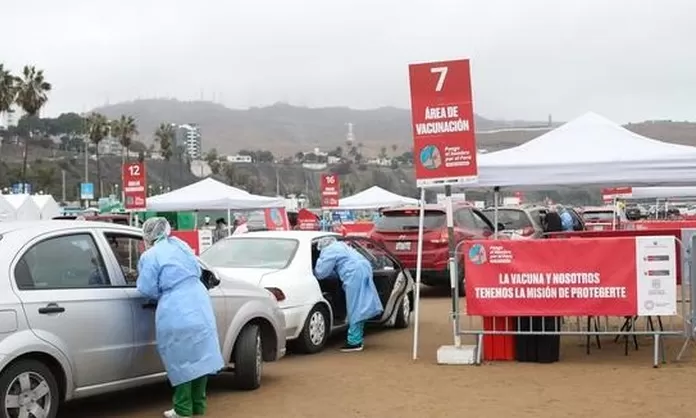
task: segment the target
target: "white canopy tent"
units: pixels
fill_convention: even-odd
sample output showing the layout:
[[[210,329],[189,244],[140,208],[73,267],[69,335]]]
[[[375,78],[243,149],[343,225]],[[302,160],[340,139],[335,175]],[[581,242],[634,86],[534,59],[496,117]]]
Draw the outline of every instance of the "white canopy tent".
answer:
[[[637,187],[632,189],[630,199],[659,199],[682,198],[696,198],[696,187],[692,187],[685,186],[683,187]]]
[[[557,185],[604,185],[608,186],[647,185],[676,185],[696,182],[696,147],[666,143],[638,135],[603,117],[593,113],[588,113],[528,142],[510,149],[478,155],[479,181],[466,187],[514,187],[518,188]]]
[[[211,178],[207,178],[198,182],[164,194],[148,198],[147,203],[147,209],[153,211],[205,210],[256,209],[284,207],[286,203],[282,197],[268,197],[251,194],[243,190],[230,186]]]
[[[339,209],[377,209],[386,207],[390,207],[402,205],[418,205],[418,199],[401,196],[376,186],[371,187],[346,198],[339,199]]]
[[[505,150],[477,155],[478,181],[462,186],[469,188],[494,188],[498,187],[533,188],[562,185],[647,186],[672,186],[696,183],[696,147],[672,144],[648,138],[632,132],[613,122],[595,113],[588,113],[522,145]],[[418,357],[419,313],[424,211],[421,207],[416,278],[416,297],[413,351],[413,359]],[[458,282],[455,277],[451,282],[456,283],[452,290],[454,342],[455,348],[461,345],[461,339],[458,331]],[[497,230],[497,209],[494,221]],[[424,189],[420,198],[424,201]]]
[[[8,194],[0,196],[0,221],[32,221],[41,219],[41,211],[30,195],[24,194]]]
[[[61,211],[59,205],[55,200],[52,195],[32,195],[31,197],[34,202],[38,207],[40,212],[40,217],[44,220],[51,219],[55,217],[60,215]]]

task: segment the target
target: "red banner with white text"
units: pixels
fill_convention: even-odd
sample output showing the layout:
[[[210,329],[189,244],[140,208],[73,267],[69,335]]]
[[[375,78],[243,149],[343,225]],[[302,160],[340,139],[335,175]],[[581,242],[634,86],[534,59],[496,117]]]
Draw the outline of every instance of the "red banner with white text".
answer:
[[[676,248],[674,238],[669,236],[648,236],[623,238],[552,239],[521,241],[475,241],[465,247],[465,261],[467,304],[467,313],[471,315],[494,316],[597,316],[676,315]]]

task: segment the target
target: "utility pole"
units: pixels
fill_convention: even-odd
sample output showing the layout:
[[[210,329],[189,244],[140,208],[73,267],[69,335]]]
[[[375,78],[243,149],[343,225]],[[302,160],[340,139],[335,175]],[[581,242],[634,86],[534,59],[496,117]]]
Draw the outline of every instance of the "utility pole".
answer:
[[[66,200],[66,172],[63,168],[63,170],[61,170],[62,174],[62,202],[65,202]]]

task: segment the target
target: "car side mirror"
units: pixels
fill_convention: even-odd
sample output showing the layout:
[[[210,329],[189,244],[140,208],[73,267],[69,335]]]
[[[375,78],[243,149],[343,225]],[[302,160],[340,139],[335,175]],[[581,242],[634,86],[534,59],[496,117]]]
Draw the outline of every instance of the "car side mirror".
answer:
[[[497,226],[498,231],[501,231],[506,229],[505,225],[501,223],[498,223],[498,228]]]
[[[206,269],[202,269],[201,277],[200,280],[208,290],[212,289],[218,286],[221,282],[212,271]]]

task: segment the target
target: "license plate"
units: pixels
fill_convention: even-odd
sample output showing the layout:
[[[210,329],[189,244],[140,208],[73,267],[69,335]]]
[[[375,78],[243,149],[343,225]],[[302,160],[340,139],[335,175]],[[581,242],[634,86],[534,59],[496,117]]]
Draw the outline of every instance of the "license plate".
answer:
[[[411,248],[411,243],[409,242],[397,242],[395,247],[397,251],[409,251]]]

